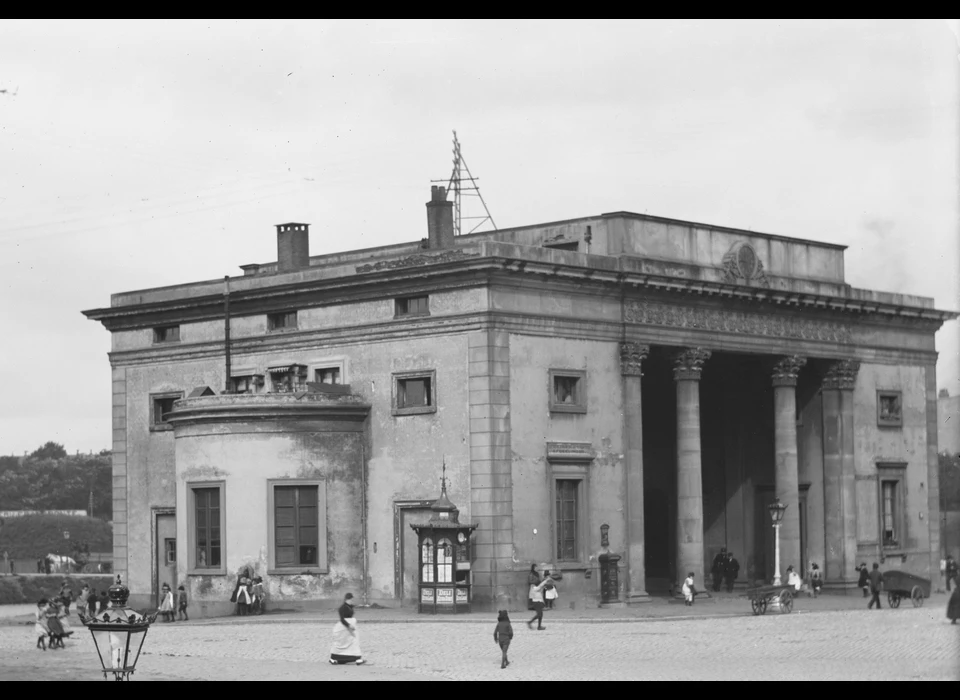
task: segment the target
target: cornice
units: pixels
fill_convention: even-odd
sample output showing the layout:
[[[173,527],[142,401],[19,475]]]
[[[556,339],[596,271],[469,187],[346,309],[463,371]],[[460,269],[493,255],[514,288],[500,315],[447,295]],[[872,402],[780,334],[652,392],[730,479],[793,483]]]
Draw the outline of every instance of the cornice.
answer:
[[[252,395],[223,395],[179,400],[174,403],[174,408],[166,417],[167,422],[173,425],[175,431],[181,426],[209,423],[229,423],[270,420],[311,420],[363,422],[372,408],[357,397],[335,400],[321,395],[303,394],[256,394]]]

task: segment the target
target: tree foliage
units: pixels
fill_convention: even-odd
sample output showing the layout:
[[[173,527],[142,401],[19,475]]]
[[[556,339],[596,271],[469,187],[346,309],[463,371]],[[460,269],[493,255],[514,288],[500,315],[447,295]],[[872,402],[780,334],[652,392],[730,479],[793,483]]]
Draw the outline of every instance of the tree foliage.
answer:
[[[34,560],[47,554],[57,554],[70,556],[77,560],[78,554],[85,562],[91,552],[112,552],[112,527],[106,522],[97,518],[48,514],[38,514],[7,518],[0,530],[0,554],[5,550],[10,558]],[[69,533],[69,540],[63,536],[64,531]]]
[[[112,519],[112,467],[110,450],[103,450],[98,454],[68,455],[62,446],[54,442],[48,442],[26,458],[10,457],[0,457],[0,510],[88,510],[91,491],[93,495],[93,512],[87,514],[106,520]]]

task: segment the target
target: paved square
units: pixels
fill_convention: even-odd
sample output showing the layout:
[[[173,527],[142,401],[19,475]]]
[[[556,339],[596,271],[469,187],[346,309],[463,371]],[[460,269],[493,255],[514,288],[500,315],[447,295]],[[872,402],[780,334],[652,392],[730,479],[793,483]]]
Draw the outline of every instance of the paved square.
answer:
[[[663,680],[960,680],[960,625],[950,625],[941,606],[876,611],[856,610],[702,619],[593,622],[548,619],[545,632],[528,631],[521,612],[514,621],[515,639],[510,651],[511,667],[499,669],[499,651],[492,639],[495,616],[489,621],[365,623],[359,611],[361,644],[369,667],[332,667],[327,663],[333,618],[309,622],[256,618],[246,622],[210,620],[180,625],[156,625],[150,630],[135,680],[149,680]],[[33,648],[32,625],[0,626],[0,681],[36,679],[99,680],[97,660],[89,634],[81,628],[64,650],[42,652]]]

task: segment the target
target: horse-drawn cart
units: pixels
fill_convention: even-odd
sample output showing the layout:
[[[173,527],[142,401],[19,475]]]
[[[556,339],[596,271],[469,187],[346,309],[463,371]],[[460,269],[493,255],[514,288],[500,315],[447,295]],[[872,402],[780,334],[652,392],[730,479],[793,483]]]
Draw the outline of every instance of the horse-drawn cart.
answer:
[[[782,614],[790,613],[793,609],[794,588],[788,585],[770,586],[758,586],[746,590],[746,597],[751,600],[751,605],[754,615],[764,615],[768,607],[779,610]]]
[[[930,598],[931,582],[921,577],[903,571],[893,570],[882,573],[883,586],[887,594],[888,602],[891,608],[898,608],[902,598],[909,598],[915,607],[922,607],[925,598]]]

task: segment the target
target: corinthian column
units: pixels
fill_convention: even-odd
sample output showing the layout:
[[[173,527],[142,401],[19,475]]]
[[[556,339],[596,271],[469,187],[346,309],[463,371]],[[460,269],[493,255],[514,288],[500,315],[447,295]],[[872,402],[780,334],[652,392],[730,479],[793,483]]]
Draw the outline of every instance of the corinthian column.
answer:
[[[645,588],[645,547],[642,432],[641,387],[641,366],[649,351],[649,346],[631,342],[622,342],[620,346],[620,367],[623,380],[623,401],[626,489],[627,549],[626,553],[628,578],[627,585],[627,603],[649,601]]]
[[[823,420],[825,551],[825,576],[828,583],[844,587],[854,584],[857,548],[856,533],[856,513],[853,433],[854,429],[853,392],[860,363],[854,360],[842,360],[832,365],[825,376],[822,386]]]
[[[788,356],[776,362],[772,375],[774,392],[775,430],[775,496],[787,506],[780,529],[780,549],[783,563],[794,566],[801,575],[801,545],[799,511],[798,459],[796,421],[796,388],[799,372],[806,363],[806,359],[798,356]]]
[[[697,581],[704,585],[703,510],[701,463],[699,384],[704,362],[711,356],[710,351],[702,348],[690,348],[680,352],[675,358],[674,375],[677,386],[677,410],[678,414],[677,433],[677,539],[676,575],[679,582],[689,572],[694,572]]]

